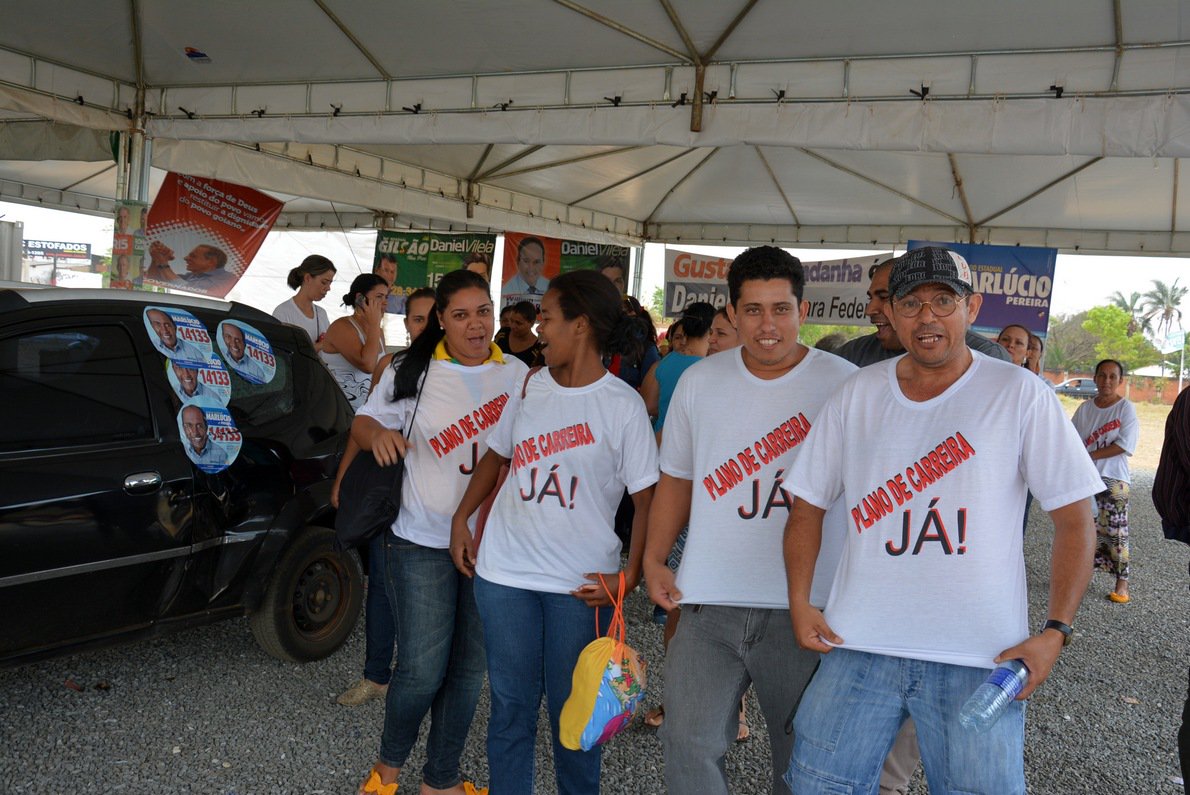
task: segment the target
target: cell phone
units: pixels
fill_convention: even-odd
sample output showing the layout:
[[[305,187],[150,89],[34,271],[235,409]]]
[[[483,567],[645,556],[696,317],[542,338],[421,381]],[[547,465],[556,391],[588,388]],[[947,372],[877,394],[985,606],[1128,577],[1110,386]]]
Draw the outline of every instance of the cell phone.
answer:
[[[362,309],[366,308],[368,303],[366,295],[362,294],[357,294],[357,295],[354,301],[354,309]]]

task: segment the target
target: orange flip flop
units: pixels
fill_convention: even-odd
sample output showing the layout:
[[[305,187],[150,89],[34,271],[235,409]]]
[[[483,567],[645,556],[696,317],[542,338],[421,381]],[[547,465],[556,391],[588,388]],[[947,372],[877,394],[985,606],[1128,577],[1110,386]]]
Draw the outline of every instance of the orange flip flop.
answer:
[[[379,773],[373,768],[361,792],[367,795],[395,795],[398,789],[398,784],[395,782],[391,784],[382,784]]]
[[[1112,591],[1107,596],[1108,599],[1113,602],[1119,604],[1127,604],[1130,600],[1130,595],[1122,595]]]

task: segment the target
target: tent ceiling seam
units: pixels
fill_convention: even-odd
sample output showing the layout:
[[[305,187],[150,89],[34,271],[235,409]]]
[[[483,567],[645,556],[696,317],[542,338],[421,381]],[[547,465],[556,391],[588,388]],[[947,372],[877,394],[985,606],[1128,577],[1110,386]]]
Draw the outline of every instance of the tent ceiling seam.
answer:
[[[774,186],[778,192],[786,206],[793,220],[795,226],[801,227],[800,220],[791,202],[776,176],[774,171],[771,166],[761,147],[757,145],[753,147],[758,155]]]
[[[648,227],[654,217],[668,199],[691,177],[716,154],[720,151],[720,147],[715,147],[703,158],[696,164],[684,175],[677,180],[671,188],[667,191],[642,223],[644,224],[646,236]]]
[[[911,195],[849,167],[843,165],[805,147],[792,147],[835,169],[880,188],[921,207],[965,227],[967,226],[965,221],[947,212]]]

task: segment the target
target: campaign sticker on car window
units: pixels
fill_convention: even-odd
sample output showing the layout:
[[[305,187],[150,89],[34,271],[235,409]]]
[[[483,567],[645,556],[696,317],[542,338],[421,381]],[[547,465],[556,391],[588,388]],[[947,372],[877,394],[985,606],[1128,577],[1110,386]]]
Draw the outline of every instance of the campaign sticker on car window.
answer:
[[[178,361],[170,361],[166,363],[167,378],[176,395],[184,403],[195,403],[207,406],[226,406],[230,400],[231,384],[230,376],[218,356],[211,354],[202,366],[196,366],[190,363]]]
[[[220,350],[229,368],[251,384],[266,384],[271,382],[275,374],[276,366],[275,358],[268,340],[262,333],[250,325],[239,321],[225,320],[219,324],[217,332]]]
[[[204,366],[213,352],[210,335],[202,322],[188,312],[176,308],[151,306],[144,310],[143,317],[145,326],[153,346],[170,360],[189,363],[195,366]]]
[[[186,455],[202,472],[217,473],[225,469],[237,458],[243,440],[228,410],[222,407],[200,405],[192,403],[183,406],[178,415],[178,425]]]

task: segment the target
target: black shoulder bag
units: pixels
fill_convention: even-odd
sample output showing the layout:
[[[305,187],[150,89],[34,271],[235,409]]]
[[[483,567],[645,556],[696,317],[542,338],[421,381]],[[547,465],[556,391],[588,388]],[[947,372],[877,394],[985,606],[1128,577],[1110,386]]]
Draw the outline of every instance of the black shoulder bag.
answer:
[[[360,450],[348,468],[340,485],[340,499],[335,521],[336,547],[339,551],[364,545],[391,526],[400,511],[402,485],[405,468],[404,456],[391,466],[382,467],[376,461],[371,451]],[[427,371],[419,386],[412,415],[404,430],[406,440],[410,438]]]

